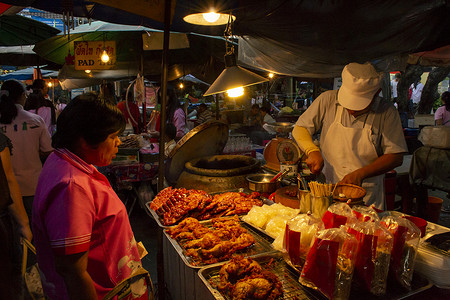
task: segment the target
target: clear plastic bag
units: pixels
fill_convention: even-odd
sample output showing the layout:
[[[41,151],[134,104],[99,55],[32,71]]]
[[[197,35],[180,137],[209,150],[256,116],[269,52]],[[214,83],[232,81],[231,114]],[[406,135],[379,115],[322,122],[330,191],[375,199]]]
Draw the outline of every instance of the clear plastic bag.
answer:
[[[349,298],[358,244],[357,240],[353,236],[349,234],[342,228],[336,228],[326,229],[318,232],[313,240],[313,243],[309,251],[299,279],[301,284],[318,290],[329,299],[336,299],[343,300]]]
[[[357,239],[358,243],[357,257],[355,263],[355,268],[353,280],[354,288],[372,293],[377,296],[385,294],[389,267],[393,242],[393,235],[384,227],[378,222],[372,222],[358,222],[346,225],[346,231]]]
[[[333,228],[338,228],[342,225],[344,225],[348,222],[352,222],[357,221],[349,205],[345,203],[333,203],[327,210],[323,216],[322,220],[326,229]]]
[[[306,259],[307,254],[311,246],[312,241],[318,231],[323,230],[324,228],[323,222],[319,219],[310,214],[301,214],[286,222],[285,231],[283,242],[283,248],[287,255],[287,257],[295,267],[301,269]]]
[[[376,221],[380,221],[380,219],[376,211],[372,207],[362,206],[352,206],[353,214],[359,221],[364,222],[370,221],[372,222]]]
[[[381,223],[394,237],[393,246],[389,270],[389,277],[403,287],[409,290],[411,289],[411,283],[414,270],[414,265],[421,234],[420,229],[415,224],[408,220],[399,216],[386,216],[382,218]]]

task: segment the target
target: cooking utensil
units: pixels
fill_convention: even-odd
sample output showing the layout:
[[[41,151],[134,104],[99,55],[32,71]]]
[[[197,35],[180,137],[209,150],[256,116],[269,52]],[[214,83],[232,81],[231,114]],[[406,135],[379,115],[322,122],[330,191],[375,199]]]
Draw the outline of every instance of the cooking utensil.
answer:
[[[276,181],[277,180],[281,180],[289,171],[290,173],[290,169],[288,168],[286,169],[281,171],[270,180],[270,183],[272,183]]]
[[[266,173],[262,173],[260,174],[253,174],[246,177],[247,182],[248,181],[250,190],[263,193],[272,193],[277,189],[279,185],[279,181],[277,180],[274,182],[269,182],[274,178],[273,174]]]

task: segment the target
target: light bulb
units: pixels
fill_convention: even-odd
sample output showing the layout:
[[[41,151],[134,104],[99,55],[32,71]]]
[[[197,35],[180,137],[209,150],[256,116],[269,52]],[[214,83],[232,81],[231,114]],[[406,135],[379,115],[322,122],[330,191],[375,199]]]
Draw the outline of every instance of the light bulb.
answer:
[[[47,86],[48,84],[48,87],[52,87],[52,82],[48,82]]]
[[[107,54],[106,50],[103,50],[103,52],[101,56],[101,60],[103,63],[107,63],[109,60],[110,59],[108,54]]]
[[[85,73],[89,74],[90,72],[91,74],[91,70],[85,70]]]
[[[181,82],[179,85],[180,90],[181,88],[182,90],[184,86]]]
[[[228,96],[233,98],[236,97],[242,96],[244,93],[244,89],[243,87],[239,87],[237,88],[236,88],[228,90],[227,91]]]
[[[273,73],[269,73],[268,76],[269,78],[273,78],[274,76],[274,74]]]
[[[220,16],[221,15],[214,12],[210,12],[208,13],[203,13],[203,17],[207,22],[212,23],[216,22],[219,18]]]

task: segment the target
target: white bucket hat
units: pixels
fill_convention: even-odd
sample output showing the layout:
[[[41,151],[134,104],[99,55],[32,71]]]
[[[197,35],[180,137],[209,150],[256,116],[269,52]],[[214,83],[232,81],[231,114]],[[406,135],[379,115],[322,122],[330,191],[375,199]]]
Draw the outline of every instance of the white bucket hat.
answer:
[[[342,72],[342,85],[339,90],[338,95],[338,102],[344,107],[351,110],[359,111],[365,109],[372,101],[376,93],[381,87],[381,82],[383,74],[377,72],[372,64],[367,62],[366,64],[351,63],[345,66]]]

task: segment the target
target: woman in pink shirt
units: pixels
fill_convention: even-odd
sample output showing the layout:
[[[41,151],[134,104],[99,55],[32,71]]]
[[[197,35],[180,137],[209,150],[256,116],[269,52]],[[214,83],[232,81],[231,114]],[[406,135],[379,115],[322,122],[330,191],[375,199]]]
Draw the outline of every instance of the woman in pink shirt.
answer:
[[[96,166],[108,166],[117,153],[120,142],[119,135],[125,129],[125,120],[122,113],[114,104],[99,98],[94,94],[84,94],[73,99],[62,112],[57,121],[58,130],[53,137],[54,152],[48,158],[40,175],[34,203],[32,225],[37,253],[38,263],[45,279],[43,283],[44,290],[50,299],[101,299],[120,282],[143,268],[125,207],[110,185],[106,177],[97,171]],[[147,286],[143,279],[132,284],[134,299],[147,299]]]
[[[441,95],[441,99],[444,105],[438,108],[435,113],[435,119],[436,125],[441,125],[450,126],[450,92],[446,91]]]

